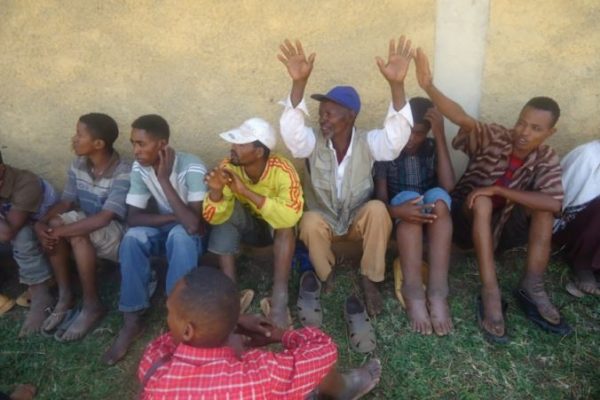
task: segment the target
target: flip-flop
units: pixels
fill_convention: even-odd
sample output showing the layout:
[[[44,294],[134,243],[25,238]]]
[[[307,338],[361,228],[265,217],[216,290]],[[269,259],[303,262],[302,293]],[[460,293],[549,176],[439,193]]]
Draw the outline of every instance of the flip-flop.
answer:
[[[22,307],[26,307],[26,308],[30,307],[31,303],[31,295],[29,291],[30,290],[26,290],[18,296],[16,300],[16,304]]]
[[[348,330],[351,348],[357,352],[362,353],[368,353],[373,351],[376,346],[376,339],[374,330],[366,311],[364,304],[355,296],[351,295],[346,299],[344,307],[344,315]]]
[[[557,334],[562,336],[566,336],[572,334],[572,328],[561,315],[560,320],[557,324],[552,324],[541,316],[536,305],[523,289],[517,289],[513,293],[521,309],[529,320],[547,332]]]
[[[264,297],[260,302],[260,307],[262,312],[265,317],[270,318],[271,310],[272,307],[271,302],[271,298],[269,297]],[[282,327],[284,328],[291,329],[292,327],[293,322],[289,308],[290,307],[286,307],[287,315],[287,319],[288,327]]]
[[[4,295],[0,295],[0,316],[4,315],[5,313],[9,311],[13,308],[15,304],[14,300]]]
[[[308,326],[319,327],[322,325],[323,314],[320,302],[320,294],[322,285],[320,281],[313,271],[305,271],[300,278],[300,285],[297,303],[298,314],[301,324],[306,327]]]
[[[480,294],[476,298],[476,317],[478,325],[482,333],[484,338],[488,343],[493,344],[497,344],[502,345],[510,343],[510,339],[506,332],[506,311],[508,306],[507,301],[501,300],[502,308],[502,312],[504,317],[505,325],[505,330],[504,335],[500,336],[494,334],[486,330],[483,325],[484,315],[484,309],[482,299]]]
[[[76,318],[77,318],[81,311],[79,308],[72,308],[68,310],[68,311],[62,322],[58,325],[52,334],[48,333],[49,336],[53,337],[56,341],[62,342],[62,336],[67,330],[71,325]]]
[[[403,281],[403,275],[399,258],[398,256],[393,263],[393,270],[395,289],[395,294],[402,308],[406,309],[405,301],[401,292]],[[425,289],[428,282],[429,272],[428,264],[423,260],[421,267],[422,280],[423,284],[423,288]]]
[[[240,292],[240,314],[245,314],[246,312],[249,308],[253,299],[255,294],[253,290],[251,289],[245,289],[241,291]]]
[[[53,311],[51,307],[48,307],[49,315],[42,324],[41,329],[41,333],[46,336],[53,336],[56,329],[68,315],[72,312],[73,308],[71,308],[65,311],[59,312]]]
[[[71,316],[70,321],[66,322],[65,326],[61,327],[57,329],[54,335],[54,339],[59,342],[64,343],[74,342],[81,340],[91,332],[93,332],[96,328],[101,322],[106,314],[106,312],[103,312],[102,316],[98,319],[80,336],[74,339],[66,340],[63,337],[66,332],[70,327],[74,321],[81,312],[81,310],[77,309],[75,314]]]

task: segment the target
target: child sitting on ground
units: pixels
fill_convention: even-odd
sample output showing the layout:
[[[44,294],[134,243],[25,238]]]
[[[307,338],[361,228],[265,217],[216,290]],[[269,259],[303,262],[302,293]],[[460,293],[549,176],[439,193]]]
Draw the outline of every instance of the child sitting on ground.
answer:
[[[337,348],[328,336],[316,328],[309,327],[297,330],[284,330],[274,326],[271,322],[259,316],[245,315],[239,316],[239,295],[235,284],[219,270],[207,267],[200,267],[191,271],[176,284],[167,301],[169,332],[154,340],[146,349],[139,367],[138,376],[142,384],[142,399],[206,398],[255,399],[303,399],[318,386],[318,393],[336,398],[357,398],[367,393],[378,383],[381,371],[379,360],[373,359],[360,368],[341,374],[332,368],[337,358]],[[243,335],[247,345],[255,346],[279,342],[283,343],[284,351],[276,353],[254,349],[237,354],[234,343],[241,337],[233,331]]]

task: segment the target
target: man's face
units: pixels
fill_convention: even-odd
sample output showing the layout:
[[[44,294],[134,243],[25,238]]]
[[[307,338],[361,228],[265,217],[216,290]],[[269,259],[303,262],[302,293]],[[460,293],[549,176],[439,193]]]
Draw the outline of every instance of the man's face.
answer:
[[[145,130],[133,128],[131,134],[130,140],[132,144],[134,157],[142,166],[151,166],[157,164],[159,160],[159,153],[168,143],[163,139],[158,139],[147,133]]]
[[[232,144],[230,152],[230,160],[232,164],[238,166],[242,166],[250,164],[254,162],[260,158],[259,148],[252,143],[248,143],[244,144]]]
[[[419,150],[421,146],[426,139],[429,130],[425,124],[421,123],[416,123],[411,131],[411,134],[408,141],[406,145],[402,151],[406,153],[411,155],[416,154]]]
[[[336,103],[329,101],[321,101],[319,108],[319,121],[321,132],[325,139],[331,139],[333,136],[342,134],[352,129],[356,115],[352,111]]]
[[[541,145],[546,139],[554,133],[556,129],[552,126],[553,118],[551,111],[542,110],[527,106],[522,109],[522,110],[514,128],[515,132],[513,142],[514,148],[522,152],[531,152]]]
[[[101,139],[95,139],[90,132],[86,124],[82,122],[78,121],[76,127],[76,132],[72,139],[72,147],[74,151],[77,156],[86,156],[90,154],[101,147],[103,143]]]

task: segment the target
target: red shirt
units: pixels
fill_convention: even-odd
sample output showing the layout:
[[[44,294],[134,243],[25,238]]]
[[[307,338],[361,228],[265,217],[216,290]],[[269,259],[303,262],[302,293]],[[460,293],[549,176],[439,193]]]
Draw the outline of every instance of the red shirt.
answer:
[[[145,351],[139,366],[138,377],[142,383],[146,380],[141,399],[302,399],[315,388],[331,369],[337,358],[337,349],[331,338],[316,328],[304,328],[286,332],[281,339],[284,349],[280,354],[256,349],[247,351],[239,359],[230,347],[210,348],[195,348],[182,343],[176,346],[170,333],[162,335],[149,344]],[[161,365],[146,377],[146,373],[156,363]]]
[[[495,186],[509,187],[511,181],[512,181],[514,173],[524,164],[524,160],[517,157],[511,154],[508,164],[507,168],[502,176],[497,179],[494,183]],[[501,196],[496,195],[492,197],[492,204],[494,209],[502,208],[506,203],[506,199]]]

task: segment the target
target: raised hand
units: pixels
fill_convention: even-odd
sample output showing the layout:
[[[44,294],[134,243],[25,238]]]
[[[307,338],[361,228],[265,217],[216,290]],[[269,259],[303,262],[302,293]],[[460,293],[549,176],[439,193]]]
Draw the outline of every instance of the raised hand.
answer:
[[[425,89],[432,85],[433,81],[433,76],[430,69],[429,62],[427,57],[421,48],[418,48],[415,55],[414,59],[416,70],[416,75],[418,83],[421,88]]]
[[[173,167],[175,159],[175,151],[171,147],[167,146],[159,151],[159,164],[156,172],[158,180],[164,179],[168,180],[171,174]]]
[[[432,107],[427,110],[425,114],[424,119],[430,122],[433,136],[436,138],[440,135],[444,136],[444,123],[443,116],[436,108]]]
[[[390,84],[395,83],[403,83],[409,68],[410,62],[413,57],[413,50],[411,47],[411,41],[406,39],[404,35],[399,38],[397,46],[394,39],[390,40],[389,45],[388,59],[387,63],[380,57],[376,57],[376,61],[380,71],[385,78]]]
[[[279,47],[282,54],[278,54],[278,59],[286,66],[289,76],[295,81],[306,81],[309,77],[311,73],[316,55],[315,53],[311,53],[307,58],[304,52],[301,42],[298,40],[295,41],[295,47],[287,38]]]

